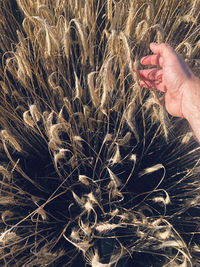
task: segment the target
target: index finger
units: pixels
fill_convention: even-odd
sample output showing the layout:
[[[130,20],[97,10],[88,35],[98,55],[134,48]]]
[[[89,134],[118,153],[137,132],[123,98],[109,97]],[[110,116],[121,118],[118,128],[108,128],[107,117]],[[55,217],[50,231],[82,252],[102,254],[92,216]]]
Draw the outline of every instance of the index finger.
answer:
[[[163,67],[162,66],[162,59],[160,55],[148,55],[150,56],[143,57],[141,60],[141,64],[146,65],[154,65]]]
[[[178,58],[178,56],[173,48],[167,43],[160,43],[162,44],[155,43],[151,43],[150,46],[151,51],[158,56],[160,56],[161,59],[168,60],[168,59],[173,60],[177,60]]]

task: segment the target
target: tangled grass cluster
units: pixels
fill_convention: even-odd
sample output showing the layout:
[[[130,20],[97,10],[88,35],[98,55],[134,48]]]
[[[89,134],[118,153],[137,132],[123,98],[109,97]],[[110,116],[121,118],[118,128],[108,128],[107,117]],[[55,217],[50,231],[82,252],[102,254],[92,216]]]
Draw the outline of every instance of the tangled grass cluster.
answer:
[[[200,11],[200,1],[176,0],[34,0],[0,0],[0,133],[0,176],[0,265],[32,267],[41,266],[82,266],[105,267],[119,266],[172,267],[200,266],[200,179],[199,146],[185,121],[181,119],[170,118],[158,100],[158,93],[140,87],[138,80],[139,59],[149,52],[149,42],[168,42],[183,56],[194,72],[198,73],[200,65],[199,15]]]

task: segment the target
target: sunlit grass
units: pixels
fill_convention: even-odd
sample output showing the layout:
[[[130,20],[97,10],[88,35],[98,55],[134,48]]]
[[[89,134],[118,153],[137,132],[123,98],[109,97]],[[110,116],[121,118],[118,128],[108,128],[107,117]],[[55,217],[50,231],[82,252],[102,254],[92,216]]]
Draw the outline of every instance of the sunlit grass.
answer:
[[[150,52],[149,47],[150,42],[168,42],[181,54],[194,72],[198,75],[200,65],[199,24],[200,1],[157,0],[153,1],[111,0],[105,1],[51,0],[0,0],[0,128],[1,132],[0,151],[1,160],[0,167],[0,208],[1,212],[0,231],[0,261],[3,266],[82,266],[87,265],[95,267],[124,266],[182,266],[198,266],[200,255],[199,230],[200,215],[199,206],[200,200],[199,147],[186,121],[168,116],[163,103],[159,103],[159,94],[150,88],[148,90],[140,87],[138,73],[140,58]]]

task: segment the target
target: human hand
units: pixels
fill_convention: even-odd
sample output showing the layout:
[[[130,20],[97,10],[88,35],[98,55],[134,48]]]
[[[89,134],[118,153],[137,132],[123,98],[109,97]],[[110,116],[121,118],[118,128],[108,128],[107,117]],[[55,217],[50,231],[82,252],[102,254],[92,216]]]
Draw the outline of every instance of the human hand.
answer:
[[[139,76],[141,80],[141,86],[148,88],[149,87],[161,91],[165,93],[165,103],[167,111],[173,116],[182,117],[186,118],[187,110],[188,105],[193,103],[187,103],[191,98],[190,96],[192,93],[191,83],[198,78],[193,74],[184,61],[181,56],[178,55],[171,46],[165,43],[159,44],[155,43],[151,43],[150,48],[154,54],[153,55],[149,55],[141,59],[141,63],[144,65],[153,65],[157,67],[150,69],[139,70]]]

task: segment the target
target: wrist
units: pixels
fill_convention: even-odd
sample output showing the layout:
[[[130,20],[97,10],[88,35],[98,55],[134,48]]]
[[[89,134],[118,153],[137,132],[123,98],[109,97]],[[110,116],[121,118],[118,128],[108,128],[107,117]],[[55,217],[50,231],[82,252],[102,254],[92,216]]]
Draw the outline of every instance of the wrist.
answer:
[[[199,121],[200,119],[200,80],[198,77],[194,76],[192,78],[185,82],[183,89],[182,109],[183,117],[190,123],[194,120],[198,119]]]
[[[200,79],[196,77],[193,78],[187,83],[185,88],[184,89],[183,99],[182,106],[182,112],[184,117],[189,123],[193,131],[199,142],[200,142]]]

